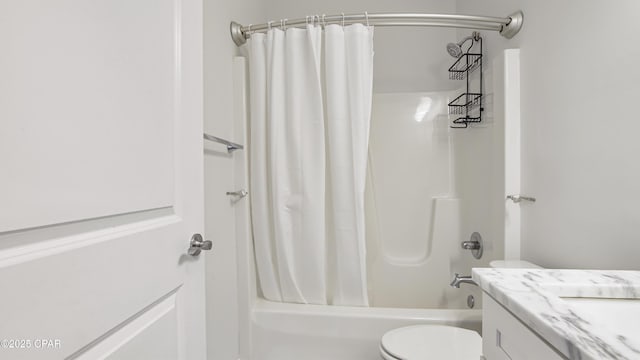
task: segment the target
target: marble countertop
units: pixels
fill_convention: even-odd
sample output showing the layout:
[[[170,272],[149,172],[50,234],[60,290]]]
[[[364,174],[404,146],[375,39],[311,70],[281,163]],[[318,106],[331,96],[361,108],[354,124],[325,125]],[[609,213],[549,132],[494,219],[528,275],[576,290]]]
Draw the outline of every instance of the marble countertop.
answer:
[[[561,270],[534,269],[473,268],[473,280],[486,292],[561,353],[569,359],[590,359],[594,360],[613,359],[640,359],[640,332],[625,333],[621,330],[612,330],[612,326],[606,326],[596,314],[574,306],[561,298],[597,298],[640,299],[640,271]],[[633,322],[640,323],[640,319],[627,319]]]

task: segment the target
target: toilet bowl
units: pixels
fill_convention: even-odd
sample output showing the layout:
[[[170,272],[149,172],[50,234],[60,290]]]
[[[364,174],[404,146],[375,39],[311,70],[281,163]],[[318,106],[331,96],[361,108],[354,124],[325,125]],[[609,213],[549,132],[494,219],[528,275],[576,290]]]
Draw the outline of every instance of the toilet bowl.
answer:
[[[391,330],[383,335],[380,345],[380,356],[386,360],[428,360],[433,359],[462,360],[478,360],[482,352],[482,340],[479,334],[475,331],[444,325],[415,325]]]
[[[439,325],[415,325],[394,329],[384,334],[380,343],[380,356],[386,360],[425,360],[436,359],[459,360],[478,360],[482,354],[482,340],[479,334],[474,331],[451,326]],[[498,260],[490,262],[490,266],[494,268],[541,268],[536,265],[526,261],[518,260]]]

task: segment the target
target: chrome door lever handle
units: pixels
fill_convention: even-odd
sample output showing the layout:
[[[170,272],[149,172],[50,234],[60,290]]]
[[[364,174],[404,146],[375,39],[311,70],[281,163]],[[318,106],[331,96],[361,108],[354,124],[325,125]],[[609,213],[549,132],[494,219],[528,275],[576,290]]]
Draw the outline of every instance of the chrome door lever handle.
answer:
[[[204,240],[201,234],[196,233],[192,237],[190,242],[190,246],[188,250],[188,254],[192,256],[198,256],[202,250],[212,250],[212,242],[208,240]]]

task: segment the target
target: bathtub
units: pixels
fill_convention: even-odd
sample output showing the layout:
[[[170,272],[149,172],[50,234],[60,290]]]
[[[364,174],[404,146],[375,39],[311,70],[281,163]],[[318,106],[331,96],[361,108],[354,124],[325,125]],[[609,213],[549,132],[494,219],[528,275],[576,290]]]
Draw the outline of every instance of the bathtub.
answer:
[[[457,326],[481,332],[481,310],[461,309],[419,309],[330,306],[280,303],[259,299],[254,304],[251,316],[251,360],[364,360],[379,359],[378,348],[380,339],[386,331],[403,326],[421,324],[437,324]]]
[[[400,196],[396,185],[378,186],[378,197],[372,190],[376,177],[384,179],[385,164],[377,163],[368,169],[382,169],[380,173],[371,173],[368,177],[366,210],[368,219],[384,219],[384,223],[377,221],[367,221],[367,266],[370,307],[327,306],[271,302],[262,298],[256,273],[248,200],[234,201],[237,262],[237,298],[229,301],[237,304],[237,325],[231,322],[227,332],[240,335],[237,344],[209,343],[209,346],[237,346],[241,360],[379,360],[379,341],[385,332],[403,326],[426,324],[451,325],[481,332],[481,291],[476,287],[466,285],[457,290],[448,286],[454,272],[469,276],[472,267],[487,267],[490,260],[504,258],[504,202],[491,199],[504,199],[503,170],[491,161],[505,157],[503,153],[493,154],[493,128],[480,128],[475,131],[449,132],[446,118],[420,122],[436,124],[428,133],[415,132],[408,124],[405,133],[398,133],[399,118],[402,113],[407,123],[415,125],[416,104],[429,97],[446,111],[447,102],[437,93],[376,95],[376,123],[372,124],[371,147],[381,155],[375,159],[384,159],[385,154],[397,154],[395,145],[385,143],[395,133],[405,146],[409,138],[416,150],[410,160],[418,164],[428,164],[432,172],[418,173],[408,159],[402,159],[408,164],[404,178],[416,183],[404,182],[401,188],[408,193]],[[244,57],[234,59],[234,76],[237,80],[234,97],[235,131],[238,141],[247,144],[246,69]],[[239,152],[234,157],[234,189],[248,189],[247,152]],[[467,252],[460,250],[460,242],[466,240],[476,230],[484,236],[485,254],[479,261]],[[400,204],[390,203],[400,198],[417,199],[420,209],[408,208],[402,213]],[[405,235],[406,219],[414,219],[415,231]],[[475,309],[466,308],[469,294],[475,297]],[[389,113],[388,129],[378,119]],[[434,190],[416,192],[426,184],[432,184]],[[398,158],[387,159],[398,172]],[[211,336],[215,341],[228,342],[228,338]],[[210,287],[211,296],[216,296],[218,289]]]

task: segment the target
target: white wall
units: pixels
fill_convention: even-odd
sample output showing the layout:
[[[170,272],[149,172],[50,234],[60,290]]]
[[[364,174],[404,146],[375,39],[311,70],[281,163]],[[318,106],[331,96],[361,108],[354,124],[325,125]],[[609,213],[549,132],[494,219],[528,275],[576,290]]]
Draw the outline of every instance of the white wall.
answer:
[[[207,320],[207,334],[208,358],[219,360],[238,359],[239,348],[238,295],[234,208],[229,197],[225,196],[225,191],[236,190],[233,183],[234,165],[233,158],[228,156],[224,146],[205,142],[205,234],[208,239],[213,241],[214,247],[212,251],[206,252]],[[213,135],[232,140],[241,139],[241,135],[234,133],[233,92],[233,57],[239,51],[229,36],[229,21],[234,20],[245,23],[258,22],[264,19],[265,4],[259,0],[236,0],[232,1],[206,0],[204,13],[205,25],[204,47],[205,51],[204,67],[205,81],[205,109],[204,130]]]
[[[637,17],[640,12],[640,2],[633,0],[610,1],[600,0],[583,1],[579,0],[545,1],[527,0],[457,0],[459,13],[505,16],[520,8],[525,14],[524,29],[512,40],[503,39],[498,35],[484,32],[490,58],[497,56],[503,48],[521,48],[522,192],[538,198],[534,205],[522,204],[522,257],[546,267],[583,268],[639,269],[640,237],[636,227],[640,222],[640,190],[640,162],[636,156],[640,151],[640,122],[634,108],[638,100],[640,77],[638,36],[640,27]],[[466,32],[458,31],[460,37]]]

